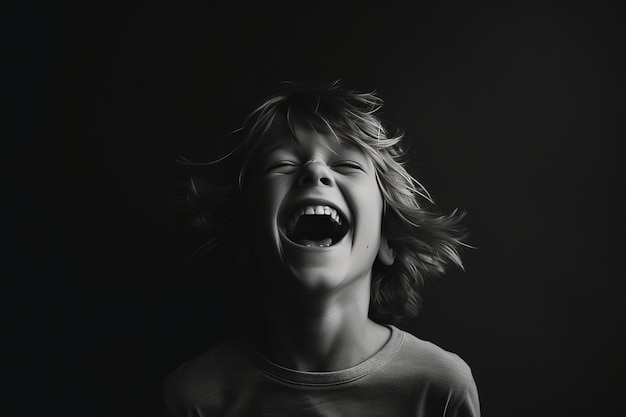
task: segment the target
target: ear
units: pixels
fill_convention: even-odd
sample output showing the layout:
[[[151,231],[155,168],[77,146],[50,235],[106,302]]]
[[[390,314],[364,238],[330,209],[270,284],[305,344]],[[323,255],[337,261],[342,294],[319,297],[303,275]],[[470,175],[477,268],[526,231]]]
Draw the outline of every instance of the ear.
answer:
[[[390,247],[387,238],[383,235],[382,235],[379,249],[378,254],[378,258],[380,262],[387,266],[391,266],[394,262],[396,257],[395,251]]]

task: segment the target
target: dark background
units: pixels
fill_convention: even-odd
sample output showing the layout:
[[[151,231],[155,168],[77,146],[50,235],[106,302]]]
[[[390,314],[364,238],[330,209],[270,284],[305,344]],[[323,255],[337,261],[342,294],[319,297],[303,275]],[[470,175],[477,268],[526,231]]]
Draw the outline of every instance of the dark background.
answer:
[[[203,141],[212,141],[236,127],[272,84],[285,79],[320,85],[341,77],[348,87],[377,91],[386,102],[384,117],[404,127],[411,139],[414,171],[444,209],[465,208],[475,250],[465,251],[466,273],[454,272],[425,291],[426,304],[419,318],[403,327],[462,356],[474,370],[485,416],[622,416],[626,382],[622,261],[624,220],[621,143],[624,137],[623,16],[617,3],[501,2],[474,4],[427,1],[407,6],[352,4],[217,6],[208,2],[115,2],[13,6],[4,13],[9,75],[5,76],[10,103],[4,113],[10,129],[3,141],[9,184],[4,190],[9,304],[8,345],[16,372],[10,385],[22,392],[15,415],[32,415],[39,409],[49,415],[131,416],[161,415],[160,383],[164,375],[229,332],[228,302],[197,280],[202,271],[185,263],[202,238],[192,233],[167,195],[182,173],[172,159]],[[207,274],[227,282],[228,271],[222,268]]]

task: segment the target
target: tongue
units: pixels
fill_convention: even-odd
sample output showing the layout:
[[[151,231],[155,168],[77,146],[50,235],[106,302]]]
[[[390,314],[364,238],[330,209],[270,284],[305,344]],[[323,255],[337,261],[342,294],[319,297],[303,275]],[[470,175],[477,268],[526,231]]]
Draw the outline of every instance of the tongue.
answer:
[[[332,240],[331,238],[327,238],[318,240],[312,240],[301,238],[302,239],[298,239],[296,243],[306,246],[328,247],[332,244]]]
[[[300,217],[290,230],[287,232],[290,239],[300,245],[316,247],[330,247],[333,243],[333,239],[337,234],[337,230],[338,226],[331,220],[329,216],[309,215],[300,216]]]

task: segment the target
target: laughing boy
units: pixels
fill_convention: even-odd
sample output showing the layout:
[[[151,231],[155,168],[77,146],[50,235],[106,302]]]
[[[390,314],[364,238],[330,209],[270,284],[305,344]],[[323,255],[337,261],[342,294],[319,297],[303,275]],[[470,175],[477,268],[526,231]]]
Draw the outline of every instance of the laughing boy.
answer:
[[[197,178],[190,182],[191,195],[205,203],[200,221],[212,232],[214,248],[237,242],[235,248],[259,289],[255,325],[181,366],[165,379],[164,390],[167,417],[246,416],[429,416],[480,416],[477,388],[468,365],[459,357],[395,327],[393,323],[417,313],[420,289],[426,280],[441,274],[448,265],[462,266],[458,251],[463,237],[457,213],[438,215],[426,190],[404,169],[401,131],[391,133],[378,116],[382,101],[374,94],[345,90],[336,82],[319,91],[299,88],[271,96],[249,116],[239,133],[241,141],[227,159],[236,164],[237,173],[226,187],[202,187]],[[242,231],[233,239],[233,230]]]

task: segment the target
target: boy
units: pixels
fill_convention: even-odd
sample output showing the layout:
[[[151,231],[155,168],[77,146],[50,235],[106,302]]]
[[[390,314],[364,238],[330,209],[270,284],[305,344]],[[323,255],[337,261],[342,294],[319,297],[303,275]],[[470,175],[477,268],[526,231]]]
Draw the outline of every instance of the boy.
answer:
[[[206,203],[206,212],[200,211],[198,224],[206,225],[213,234],[213,247],[233,242],[233,231],[239,231],[235,239],[240,254],[259,289],[258,321],[248,330],[188,362],[167,377],[164,388],[167,416],[480,416],[476,387],[469,367],[459,357],[390,325],[417,312],[419,297],[416,291],[427,279],[444,271],[444,266],[462,264],[457,250],[463,237],[458,225],[461,215],[435,215],[428,192],[402,167],[401,133],[388,134],[377,114],[383,102],[373,94],[345,90],[336,82],[321,90],[299,90],[273,96],[251,114],[239,133],[243,139],[227,159],[233,160],[238,173],[226,187],[204,187],[196,180],[191,180],[191,195]]]

